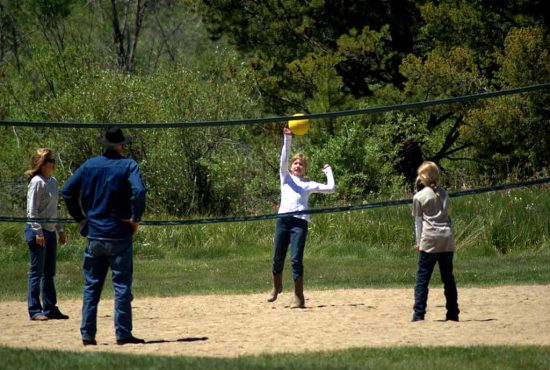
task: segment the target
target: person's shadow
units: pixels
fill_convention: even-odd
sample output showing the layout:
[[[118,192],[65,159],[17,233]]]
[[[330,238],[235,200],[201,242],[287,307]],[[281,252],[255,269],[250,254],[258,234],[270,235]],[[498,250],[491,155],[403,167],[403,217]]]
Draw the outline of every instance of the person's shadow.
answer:
[[[363,303],[350,303],[346,304],[326,304],[314,305],[312,306],[308,305],[303,308],[300,309],[305,310],[310,310],[326,308],[335,307],[346,307],[346,306],[350,307],[354,307],[363,306],[370,309],[374,309],[377,307],[373,306],[367,305]],[[290,308],[290,305],[286,305],[285,308]]]
[[[497,321],[497,319],[493,318],[488,318],[486,319],[474,319],[462,320],[461,318],[460,322],[484,322]],[[434,321],[439,322],[446,322],[449,320],[442,319],[434,320]]]
[[[206,341],[210,338],[206,337],[189,337],[185,338],[181,338],[174,340],[166,340],[162,339],[156,340],[145,340],[147,341],[143,344],[151,344],[168,343],[187,342]]]

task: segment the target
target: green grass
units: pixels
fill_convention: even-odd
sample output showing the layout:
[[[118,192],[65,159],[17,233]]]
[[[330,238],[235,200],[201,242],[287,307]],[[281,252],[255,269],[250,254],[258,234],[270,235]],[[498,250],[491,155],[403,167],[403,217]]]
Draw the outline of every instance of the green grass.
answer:
[[[135,261],[134,292],[136,297],[196,294],[255,293],[267,291],[270,285],[270,263],[274,221],[175,227],[143,227],[135,241]],[[0,369],[70,368],[74,369],[113,368],[159,369],[163,368],[224,369],[341,368],[360,369],[550,369],[550,347],[403,348],[381,349],[362,348],[330,352],[251,357],[232,359],[136,356],[111,354],[88,354],[52,351],[19,350],[0,347]],[[451,209],[458,248],[455,258],[455,275],[458,287],[518,284],[549,284],[550,278],[550,194],[546,188],[533,188],[453,199]],[[310,226],[305,255],[306,289],[405,287],[413,289],[416,267],[416,254],[412,251],[413,239],[412,219],[408,205],[357,212],[314,216]],[[26,300],[28,258],[20,224],[0,224],[0,300]],[[78,237],[75,226],[68,226],[70,244],[59,248],[56,284],[60,299],[81,298],[82,280],[81,263],[84,240]],[[290,273],[287,261],[284,283],[290,284]],[[431,284],[436,287],[442,285],[436,272]],[[104,297],[112,297],[112,287],[107,283]]]
[[[550,347],[482,347],[460,348],[455,347],[427,348],[357,349],[329,352],[314,352],[302,354],[263,355],[256,357],[243,357],[231,359],[118,355],[108,353],[100,354],[76,353],[56,351],[41,351],[0,348],[1,368],[6,370],[13,369],[100,369],[104,368],[113,369],[206,369],[349,369],[394,369],[398,370],[461,369],[467,370],[482,369],[526,369],[533,370],[550,368]]]
[[[270,287],[270,263],[269,254],[263,257],[231,258],[200,260],[172,259],[150,260],[139,259],[135,261],[134,285],[134,293],[136,297],[152,296],[175,296],[188,294],[235,293],[257,293],[267,291]],[[399,287],[412,289],[415,280],[416,264],[416,256],[411,251],[410,255],[400,257],[386,255],[361,258],[345,257],[307,256],[305,262],[306,289]],[[467,256],[458,254],[455,261],[455,275],[459,289],[468,286],[490,286],[514,284],[548,284],[550,280],[550,255]],[[27,265],[24,261],[0,266],[0,281],[10,283],[0,285],[0,300],[26,300]],[[58,263],[56,281],[56,286],[60,299],[80,298],[83,281],[80,262],[65,262]],[[441,285],[438,272],[435,272],[431,285],[436,287]],[[285,284],[291,285],[290,270],[288,264],[285,273]],[[112,296],[111,284],[106,284],[104,297]]]
[[[491,256],[526,253],[539,254],[550,254],[550,191],[546,188],[530,188],[451,199],[451,212],[454,230],[460,254]],[[313,255],[331,257],[369,257],[375,255],[406,256],[414,242],[413,227],[410,206],[405,205],[377,209],[313,216],[309,228],[306,257]],[[167,227],[143,226],[135,240],[137,259],[170,259],[203,260],[223,258],[242,258],[270,255],[274,230],[274,220],[265,221]],[[16,223],[0,223],[0,262],[26,261],[28,257],[22,233],[23,225]],[[58,250],[58,261],[80,261],[85,240],[79,236],[75,225],[67,225],[69,244]]]
[[[142,227],[135,242],[135,292],[137,296],[253,292],[260,292],[269,289],[271,255],[274,221],[170,227]],[[459,286],[518,284],[546,284],[550,282],[550,194],[546,189],[532,188],[452,199],[452,212],[458,248],[455,258],[455,274]],[[314,216],[310,226],[305,255],[306,285],[308,289],[375,287],[410,287],[415,283],[416,255],[412,250],[413,240],[412,219],[409,206],[398,206],[367,211]],[[28,257],[24,242],[21,238],[21,224],[2,224],[0,230],[0,280],[9,283],[0,285],[0,300],[25,298]],[[58,249],[57,287],[61,298],[75,298],[80,296],[82,282],[81,263],[84,240],[77,235],[75,225],[69,227],[69,244]],[[288,260],[285,281],[290,282]],[[440,284],[435,273],[433,285]],[[113,293],[107,288],[106,295]]]

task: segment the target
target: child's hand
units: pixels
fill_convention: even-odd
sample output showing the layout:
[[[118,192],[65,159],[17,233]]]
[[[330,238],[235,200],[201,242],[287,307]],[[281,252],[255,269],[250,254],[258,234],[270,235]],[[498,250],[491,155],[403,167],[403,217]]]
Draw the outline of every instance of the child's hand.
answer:
[[[324,164],[323,169],[326,169],[332,167],[328,164]]]
[[[414,248],[416,252],[420,252],[420,249],[418,245],[414,245],[416,246]]]
[[[66,243],[66,234],[63,232],[59,232],[59,243],[62,245]]]
[[[39,246],[44,247],[45,247],[45,239],[43,235],[42,236],[40,235],[36,235],[36,242]]]
[[[293,135],[292,134],[292,131],[288,128],[286,126],[283,130],[283,134],[289,136]]]

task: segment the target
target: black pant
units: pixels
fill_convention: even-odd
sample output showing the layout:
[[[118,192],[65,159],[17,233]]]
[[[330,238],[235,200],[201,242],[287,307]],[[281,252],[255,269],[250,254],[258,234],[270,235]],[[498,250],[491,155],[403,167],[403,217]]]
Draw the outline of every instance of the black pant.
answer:
[[[428,285],[436,263],[439,263],[440,272],[444,287],[444,292],[446,299],[447,319],[458,319],[459,310],[457,300],[457,292],[455,280],[453,274],[453,252],[433,253],[419,252],[418,269],[415,290],[414,317],[423,318],[425,314],[426,310],[428,295]]]

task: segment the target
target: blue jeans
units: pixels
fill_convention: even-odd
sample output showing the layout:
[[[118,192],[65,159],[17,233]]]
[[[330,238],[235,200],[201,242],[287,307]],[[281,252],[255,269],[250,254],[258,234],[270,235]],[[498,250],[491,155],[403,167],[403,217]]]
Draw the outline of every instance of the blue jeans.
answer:
[[[414,317],[419,318],[424,318],[426,310],[428,295],[428,286],[436,263],[439,263],[440,272],[444,287],[444,292],[446,299],[447,319],[458,319],[459,310],[457,300],[457,290],[455,280],[453,274],[453,252],[433,253],[419,252],[418,269],[415,290]]]
[[[31,319],[40,314],[48,316],[56,307],[57,300],[54,279],[56,271],[56,255],[57,239],[56,232],[51,232],[44,230],[43,233],[45,240],[45,247],[39,246],[36,242],[35,235],[28,229],[25,229],[25,235],[29,250],[30,264],[28,276],[28,311]],[[41,305],[40,296],[42,290],[42,299],[43,305]]]
[[[86,250],[84,256],[83,268],[85,281],[83,292],[83,300],[81,334],[83,340],[90,340],[95,339],[97,328],[97,308],[109,266],[112,271],[112,281],[115,297],[115,308],[114,319],[116,340],[123,340],[132,336],[132,321],[131,302],[133,298],[131,290],[133,270],[133,247],[132,238],[127,239],[107,240],[88,239]]]
[[[291,246],[291,264],[293,272],[293,276],[294,282],[303,275],[303,256],[308,228],[308,221],[294,217],[284,217],[277,219],[275,231],[274,246],[272,264],[272,271],[275,276],[283,272],[284,264],[289,243]]]

